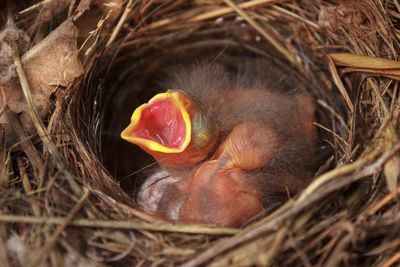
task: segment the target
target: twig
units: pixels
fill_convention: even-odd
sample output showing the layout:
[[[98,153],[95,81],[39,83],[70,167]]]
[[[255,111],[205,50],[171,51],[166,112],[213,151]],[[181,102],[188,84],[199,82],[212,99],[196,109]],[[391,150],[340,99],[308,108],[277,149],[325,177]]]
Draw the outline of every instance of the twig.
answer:
[[[17,73],[19,78],[23,93],[28,105],[28,110],[29,114],[38,133],[44,145],[48,150],[50,154],[54,157],[56,163],[59,169],[63,171],[71,187],[75,194],[80,194],[80,188],[71,173],[65,167],[61,157],[58,152],[54,144],[50,138],[48,133],[33,103],[33,99],[31,94],[31,90],[20,57],[15,50],[12,54],[13,61],[15,65]]]
[[[348,146],[348,142],[346,142],[346,140],[332,130],[319,123],[315,122],[313,124],[322,129],[332,134],[336,139],[341,141],[342,142],[347,146]]]
[[[0,188],[8,184],[9,180],[9,173],[8,175],[9,167],[9,163],[10,159],[9,152],[7,153],[5,141],[5,131],[4,129],[0,129]]]
[[[369,251],[364,254],[367,256],[381,255],[387,251],[387,250],[395,248],[399,246],[400,246],[400,237],[397,238],[388,242],[383,242],[383,244],[377,247],[376,247]]]
[[[288,229],[286,227],[282,227],[276,234],[269,250],[262,256],[262,260],[260,265],[265,266],[270,266],[272,265],[274,260],[279,253],[280,250],[282,246],[283,242],[287,236]]]
[[[367,209],[363,212],[367,217],[371,216],[374,214],[388,203],[393,200],[397,198],[400,194],[400,187],[398,187],[396,191],[388,194],[379,201]]]
[[[94,192],[97,196],[101,197],[104,201],[112,204],[109,204],[119,212],[121,212],[121,211],[130,216],[136,217],[142,220],[153,223],[166,223],[166,221],[154,216],[134,208],[122,203],[107,195],[103,192],[92,188],[90,188],[92,192]]]
[[[300,65],[300,62],[298,58],[291,52],[283,46],[271,35],[266,31],[252,18],[241,8],[236,4],[230,0],[223,0],[224,2],[232,8],[241,16],[257,31],[280,53],[292,64],[297,67],[301,66]]]
[[[390,113],[382,96],[380,92],[378,87],[377,86],[371,79],[372,78],[367,78],[367,81],[370,86],[378,99],[379,102],[383,110],[385,118],[389,117],[390,115]]]
[[[32,187],[30,183],[28,175],[27,175],[25,166],[23,166],[22,158],[18,157],[17,160],[18,169],[22,180],[24,190],[26,194],[30,194],[28,193],[32,192]],[[30,202],[33,213],[36,216],[40,216],[41,210],[40,212],[39,202],[34,199],[33,199],[28,202]]]
[[[399,259],[400,261],[400,252],[395,253],[392,257],[391,257],[383,263],[382,262],[381,267],[385,267],[396,266],[394,265]]]
[[[293,18],[301,21],[307,24],[313,28],[318,29],[320,26],[318,24],[311,21],[292,12],[291,12],[288,10],[279,6],[275,5],[274,7],[273,5],[273,9],[277,10],[277,11],[289,16]]]
[[[334,82],[339,91],[343,97],[351,113],[355,112],[354,111],[354,107],[352,102],[338,73],[333,59],[331,56],[327,56],[327,59],[328,67]]]
[[[340,264],[342,261],[345,254],[345,250],[349,245],[351,243],[352,239],[351,233],[348,233],[348,234],[341,238],[340,238],[338,242],[333,245],[335,245],[333,250],[331,251],[327,251],[327,254],[330,254],[330,256],[323,265],[323,266],[330,267],[340,266]]]
[[[41,177],[41,175],[43,172],[43,161],[41,157],[36,149],[32,143],[31,139],[26,133],[22,127],[21,123],[18,120],[15,114],[13,113],[8,109],[6,109],[4,113],[7,121],[12,127],[16,133],[20,141],[19,143],[23,150],[26,154],[30,161],[32,165],[37,177]]]
[[[46,0],[35,4],[19,12],[20,15],[28,13],[36,10],[49,8],[50,7],[55,6],[57,9],[52,12],[56,13],[63,9],[70,4],[71,0]]]
[[[129,0],[123,13],[121,17],[113,31],[106,45],[106,47],[107,47],[112,44],[120,31],[127,18],[129,14],[132,10],[132,0]]]
[[[318,99],[317,102],[320,106],[324,108],[331,113],[334,118],[336,118],[336,119],[340,124],[342,126],[348,131],[348,127],[342,116],[332,107],[327,103],[324,101],[320,99]]]
[[[40,249],[36,256],[32,261],[29,267],[34,267],[38,266],[41,262],[44,256],[51,248],[59,238],[62,233],[65,229],[72,221],[82,207],[88,197],[90,193],[90,192],[85,186],[83,189],[83,195],[81,198],[75,205],[71,210],[68,215],[62,222],[50,238],[48,242],[41,248]]]
[[[199,22],[219,17],[225,15],[226,15],[235,11],[232,7],[223,7],[221,8],[216,8],[208,12],[203,13],[196,16],[189,20],[189,22]],[[174,22],[176,22],[176,20],[168,18],[167,18],[150,24],[142,28],[141,31],[158,29],[164,26],[166,26]],[[275,2],[275,0],[252,0],[254,1],[250,1],[238,4],[239,8],[246,9],[263,5]]]
[[[77,219],[70,222],[68,226],[98,228],[121,229],[144,230],[162,232],[180,233],[193,234],[222,235],[232,235],[242,231],[238,229],[224,228],[218,228],[202,226],[188,225],[159,224],[145,223],[129,221],[98,220]],[[0,222],[11,223],[24,223],[37,224],[60,225],[66,220],[66,218],[52,217],[47,218],[43,217],[22,216],[16,215],[0,215]]]
[[[310,267],[312,266],[304,250],[298,246],[295,239],[290,235],[289,234],[289,239],[288,241],[290,246],[294,249],[295,253],[296,254],[293,254],[291,258],[295,259],[299,258],[304,266],[305,267]],[[287,266],[288,266],[288,263],[287,262],[283,263]],[[290,259],[289,257],[289,262],[291,262]]]

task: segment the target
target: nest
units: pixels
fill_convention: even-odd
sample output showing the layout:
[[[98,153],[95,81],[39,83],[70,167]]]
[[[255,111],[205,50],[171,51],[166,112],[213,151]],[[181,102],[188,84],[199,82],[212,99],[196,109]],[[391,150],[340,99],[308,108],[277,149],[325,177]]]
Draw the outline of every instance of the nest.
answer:
[[[35,98],[26,87],[27,79],[32,86],[32,74],[21,75],[22,65],[17,53],[6,53],[2,45],[0,70],[11,74],[0,81],[2,86],[12,78],[22,86],[24,109],[18,113],[8,104],[2,104],[1,114],[8,119],[1,133],[0,170],[1,209],[0,222],[0,261],[7,266],[114,266],[170,266],[174,265],[197,266],[208,264],[214,266],[393,266],[400,263],[399,175],[400,171],[399,110],[399,31],[400,5],[396,0],[326,1],[284,1],[280,3],[268,0],[236,1],[64,1],[53,1],[39,3],[22,11],[22,7],[14,6],[13,23],[5,25],[2,33],[14,26],[14,39],[7,38],[8,51],[29,52],[29,44],[38,44],[61,27],[67,28],[61,33],[74,40],[68,51],[79,57],[80,66],[73,59],[68,64],[57,61],[65,57],[47,59],[73,71],[63,71],[64,83],[44,94],[49,105],[42,105],[39,114]],[[323,159],[313,181],[305,190],[272,213],[241,229],[171,224],[143,212],[135,205],[134,192],[151,160],[119,139],[120,130],[124,127],[134,107],[148,99],[159,89],[155,86],[162,70],[173,64],[204,60],[224,62],[228,66],[235,58],[243,56],[268,59],[307,82],[309,92],[317,102],[318,127],[322,137],[321,148]],[[30,60],[24,55],[21,60],[27,70]],[[8,99],[7,90],[3,88],[3,99]]]

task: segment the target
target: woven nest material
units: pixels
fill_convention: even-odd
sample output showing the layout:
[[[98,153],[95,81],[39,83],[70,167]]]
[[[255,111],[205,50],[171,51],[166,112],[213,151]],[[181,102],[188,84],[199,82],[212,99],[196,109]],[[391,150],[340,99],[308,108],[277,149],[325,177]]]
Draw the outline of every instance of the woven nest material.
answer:
[[[0,262],[7,266],[170,266],[182,264],[186,266],[351,266],[395,266],[400,263],[399,175],[400,171],[399,100],[400,3],[396,0],[326,1],[274,1],[268,0],[224,1],[121,1],[50,1],[37,4],[21,13],[14,5],[14,29],[18,28],[17,52],[28,50],[30,43],[38,43],[51,31],[67,24],[73,29],[68,34],[79,45],[79,60],[84,68],[48,96],[51,103],[47,119],[35,112],[35,100],[24,90],[27,107],[25,117],[4,104],[0,110],[14,130],[10,133],[9,126],[4,126],[0,159],[0,211]],[[151,97],[159,89],[156,85],[162,71],[175,64],[206,60],[223,62],[226,66],[242,56],[267,59],[308,84],[307,88],[317,103],[317,125],[322,137],[323,161],[312,183],[301,193],[272,213],[241,229],[233,229],[171,224],[141,211],[134,202],[134,191],[152,160],[119,139],[120,130],[125,126],[133,108]],[[0,67],[12,65],[10,77],[17,68],[16,81],[24,88],[24,77],[19,74],[18,56],[1,57]],[[27,66],[29,58],[22,56],[22,62]],[[11,27],[8,23],[2,33]]]

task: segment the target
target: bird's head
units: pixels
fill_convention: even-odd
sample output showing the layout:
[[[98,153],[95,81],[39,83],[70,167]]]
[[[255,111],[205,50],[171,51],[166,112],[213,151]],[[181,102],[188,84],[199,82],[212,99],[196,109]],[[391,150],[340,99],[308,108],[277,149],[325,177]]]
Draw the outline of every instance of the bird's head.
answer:
[[[137,145],[155,158],[163,167],[190,167],[206,158],[208,154],[215,144],[217,137],[217,129],[214,121],[205,109],[202,103],[187,93],[179,90],[168,90],[167,92],[157,94],[146,103],[135,109],[131,117],[131,121],[127,128],[122,131],[121,136],[124,140]]]

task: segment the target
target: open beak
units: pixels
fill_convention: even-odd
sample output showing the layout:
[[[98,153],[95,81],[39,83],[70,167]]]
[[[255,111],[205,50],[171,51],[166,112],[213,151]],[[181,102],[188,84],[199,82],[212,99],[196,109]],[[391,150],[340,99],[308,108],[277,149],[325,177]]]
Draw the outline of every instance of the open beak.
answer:
[[[155,95],[149,102],[141,105],[134,111],[129,126],[120,134],[123,139],[140,147],[155,158],[161,165],[175,167],[192,166],[205,158],[215,143],[216,137],[216,128],[214,122],[204,109],[202,105],[186,93],[178,90],[169,90],[166,92]]]

